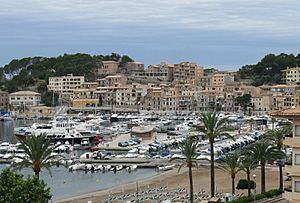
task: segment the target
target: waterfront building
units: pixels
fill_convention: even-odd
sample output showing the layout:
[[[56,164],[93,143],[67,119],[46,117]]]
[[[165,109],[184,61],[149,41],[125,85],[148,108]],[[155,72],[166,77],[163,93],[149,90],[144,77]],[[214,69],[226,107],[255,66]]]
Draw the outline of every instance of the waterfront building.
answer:
[[[41,97],[40,93],[35,92],[31,91],[20,91],[16,92],[9,94],[9,104],[13,106],[14,107],[27,107],[36,106],[40,104],[41,102]]]
[[[280,118],[286,118],[292,121],[293,123],[293,131],[291,135],[286,135],[284,141],[284,145],[288,146],[292,148],[292,164],[290,165],[285,165],[285,172],[289,174],[292,178],[292,185],[291,183],[292,188],[291,192],[286,191],[283,195],[283,197],[287,199],[291,202],[300,202],[300,107],[297,107],[293,108],[287,109],[280,111],[272,112],[271,115],[272,116]]]
[[[3,91],[0,90],[0,110],[3,110],[7,108],[9,103],[9,99],[8,94],[7,92]]]
[[[79,88],[81,89],[76,89],[74,90],[71,98],[73,108],[74,107],[80,108],[87,107],[94,107],[98,106],[99,102],[99,98],[98,97],[96,93],[95,95],[96,88],[88,88],[90,89],[84,88]]]
[[[68,74],[67,76],[53,77],[49,77],[49,79],[48,90],[59,94],[62,100],[64,100],[68,103],[75,89],[77,89],[81,87],[81,86],[84,82],[84,76],[73,76],[73,74]]]
[[[41,106],[34,106],[29,109],[29,115],[33,117],[44,118],[53,118],[53,115],[54,117],[56,111],[55,107]]]
[[[296,84],[300,82],[300,67],[295,67],[291,68],[287,67],[287,69],[283,70],[282,71],[282,80],[287,84]]]

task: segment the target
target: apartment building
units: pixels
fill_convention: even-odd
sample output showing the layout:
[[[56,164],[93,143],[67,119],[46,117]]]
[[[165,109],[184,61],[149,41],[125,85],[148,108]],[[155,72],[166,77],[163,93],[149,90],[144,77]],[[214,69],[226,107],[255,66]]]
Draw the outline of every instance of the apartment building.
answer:
[[[300,82],[300,67],[295,67],[291,68],[287,67],[287,69],[283,70],[282,71],[282,80],[287,84],[296,84]]]
[[[272,99],[272,95],[270,94],[261,94],[263,95],[252,96],[251,98],[252,110],[252,114],[257,115],[262,115],[266,113],[267,112],[271,111],[273,108]]]
[[[41,97],[40,93],[29,91],[20,91],[16,92],[9,94],[9,104],[15,107],[23,107],[36,106],[40,104],[41,102]]]
[[[126,85],[127,83],[127,78],[126,76],[121,74],[116,74],[118,75],[112,75],[104,77],[106,78],[98,79],[97,82],[98,82],[100,87],[112,86],[119,85]]]
[[[124,66],[120,67],[119,66],[119,71],[120,73],[128,75],[136,72],[143,72],[144,70],[144,64],[140,62],[127,62]]]
[[[84,82],[84,76],[73,76],[73,74],[68,74],[67,76],[53,77],[49,77],[49,82],[48,87],[47,85],[49,91],[54,91],[54,92],[59,94],[62,99],[64,99],[69,100],[73,93],[75,89],[77,89],[81,87],[81,86]]]
[[[120,86],[116,88],[115,95],[115,103],[116,107],[125,108],[138,108],[139,110],[139,106],[143,96],[145,96],[147,92],[147,87],[143,85],[134,83],[134,84],[124,86]]]
[[[118,72],[119,62],[113,61],[102,61],[102,65],[95,69],[96,73],[98,76],[100,78],[105,75],[113,75],[117,73]]]
[[[174,80],[172,80],[176,83],[182,83],[197,84],[198,82],[199,77],[203,76],[204,74],[203,68],[199,67],[196,63],[186,62],[182,62],[178,64],[174,64]]]
[[[153,82],[153,80],[160,82],[166,82],[164,83],[172,82],[174,78],[173,74],[174,66],[175,65],[164,62],[159,63],[161,64],[154,65],[150,65],[145,71],[141,72],[135,73],[134,77],[138,79],[143,79],[148,82]]]
[[[82,83],[80,88],[90,89],[94,89],[99,86],[99,83],[97,82],[84,82]]]
[[[1,91],[0,89],[0,110],[3,110],[7,108],[9,101],[8,93],[4,91]]]
[[[223,86],[234,82],[234,76],[227,73],[216,73],[211,76],[211,81],[210,79],[211,83],[209,84],[214,85],[221,85]]]
[[[290,192],[286,191],[283,195],[284,199],[285,198],[291,202],[300,202],[300,107],[294,107],[296,108],[291,108],[280,111],[276,111],[271,113],[271,116],[279,118],[286,118],[292,121],[293,123],[293,130],[292,135],[287,135],[284,139],[284,145],[288,146],[292,148],[292,165],[286,165],[285,168],[285,172],[290,174],[292,178],[292,182],[291,187],[292,185],[292,191]]]
[[[99,99],[97,94],[95,94],[96,88],[79,88],[81,89],[76,89],[74,90],[71,98],[72,106],[75,107],[82,107],[80,108],[87,107],[95,107],[99,105]]]
[[[198,83],[197,81],[198,86],[201,86],[204,90],[207,86],[211,85],[211,81],[212,77],[211,75],[203,75],[205,76],[200,76],[198,79]]]

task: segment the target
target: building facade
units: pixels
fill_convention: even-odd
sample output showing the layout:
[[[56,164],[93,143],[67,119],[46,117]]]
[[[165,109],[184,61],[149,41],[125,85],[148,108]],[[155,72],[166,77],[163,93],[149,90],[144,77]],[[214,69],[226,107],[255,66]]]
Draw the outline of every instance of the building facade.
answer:
[[[182,62],[178,64],[174,64],[174,73],[173,71],[174,76],[173,77],[175,78],[172,80],[176,83],[182,83],[197,84],[199,78],[204,75],[204,73],[203,68],[200,67],[195,63],[186,62]]]
[[[9,103],[9,99],[8,94],[7,92],[3,91],[0,90],[0,110],[3,110],[7,108]]]
[[[47,85],[49,91],[52,91],[59,94],[62,99],[64,99],[69,100],[73,93],[75,89],[77,89],[81,87],[81,86],[84,82],[84,76],[73,76],[73,74],[68,74],[67,76],[55,77],[49,77],[49,82],[48,87]]]
[[[29,91],[18,91],[20,92],[16,92],[9,94],[9,104],[13,106],[14,107],[25,107],[36,106],[40,104],[41,102],[41,97],[40,93]]]
[[[292,191],[290,192],[286,191],[283,195],[283,197],[287,199],[291,202],[300,202],[300,107],[294,107],[296,108],[292,108],[281,111],[272,112],[270,116],[281,118],[286,118],[292,121],[293,123],[293,131],[291,135],[286,135],[284,139],[284,145],[288,146],[292,148],[292,164],[290,165],[286,165],[285,168],[285,172],[290,174],[292,178]]]
[[[300,67],[295,67],[291,68],[287,67],[287,69],[283,70],[282,71],[282,80],[287,84],[296,84],[300,82]]]
[[[102,61],[102,65],[97,68],[96,69],[96,73],[100,79],[102,76],[109,75],[113,75],[117,73],[118,72],[119,62],[113,61]]]

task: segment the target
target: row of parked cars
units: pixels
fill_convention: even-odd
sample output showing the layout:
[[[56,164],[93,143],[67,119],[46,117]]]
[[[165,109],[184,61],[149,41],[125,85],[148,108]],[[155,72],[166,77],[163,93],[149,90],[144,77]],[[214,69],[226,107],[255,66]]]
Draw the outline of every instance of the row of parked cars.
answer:
[[[120,147],[125,147],[137,145],[141,143],[142,139],[137,137],[134,137],[128,140],[129,141],[119,142],[118,145]]]

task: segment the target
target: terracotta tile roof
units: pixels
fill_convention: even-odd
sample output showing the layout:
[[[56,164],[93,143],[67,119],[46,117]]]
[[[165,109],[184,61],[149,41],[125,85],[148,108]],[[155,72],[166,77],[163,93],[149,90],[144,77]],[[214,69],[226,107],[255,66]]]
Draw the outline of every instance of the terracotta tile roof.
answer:
[[[278,117],[300,117],[300,106],[296,107],[295,107],[279,111],[274,111],[270,113],[271,116]]]

